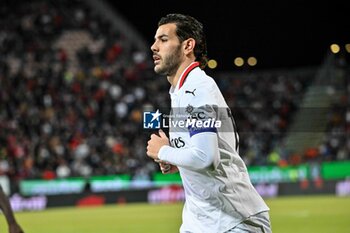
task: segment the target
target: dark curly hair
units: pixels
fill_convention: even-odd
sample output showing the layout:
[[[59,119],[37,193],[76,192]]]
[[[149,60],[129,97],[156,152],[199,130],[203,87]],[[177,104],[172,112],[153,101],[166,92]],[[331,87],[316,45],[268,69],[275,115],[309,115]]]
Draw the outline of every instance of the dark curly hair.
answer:
[[[168,14],[159,20],[158,25],[159,26],[170,23],[175,23],[177,27],[176,28],[176,32],[177,36],[181,42],[189,38],[193,38],[196,42],[194,50],[194,54],[197,60],[200,64],[200,68],[203,69],[206,67],[208,61],[207,54],[207,50],[206,39],[203,28],[203,24],[193,17],[192,16],[175,13],[171,14]]]

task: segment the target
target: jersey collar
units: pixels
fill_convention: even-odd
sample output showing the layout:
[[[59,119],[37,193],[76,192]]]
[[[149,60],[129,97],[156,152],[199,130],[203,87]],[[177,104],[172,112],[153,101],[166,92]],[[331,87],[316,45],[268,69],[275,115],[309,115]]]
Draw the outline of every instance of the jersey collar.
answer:
[[[176,94],[180,89],[183,85],[187,77],[191,71],[197,67],[199,67],[199,62],[193,62],[187,67],[186,67],[182,74],[181,74],[176,86],[175,87],[171,85],[169,90],[169,94],[172,95],[176,95]]]
[[[178,91],[183,85],[188,75],[191,71],[197,67],[199,67],[199,62],[193,62],[185,69],[180,77],[178,84],[178,89],[177,87]]]

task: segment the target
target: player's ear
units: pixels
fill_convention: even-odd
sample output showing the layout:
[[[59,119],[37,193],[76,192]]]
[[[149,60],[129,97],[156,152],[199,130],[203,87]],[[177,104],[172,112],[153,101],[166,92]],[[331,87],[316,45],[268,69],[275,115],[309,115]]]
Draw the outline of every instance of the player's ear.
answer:
[[[193,52],[195,47],[196,41],[192,38],[190,38],[188,39],[183,42],[184,50],[186,54]]]

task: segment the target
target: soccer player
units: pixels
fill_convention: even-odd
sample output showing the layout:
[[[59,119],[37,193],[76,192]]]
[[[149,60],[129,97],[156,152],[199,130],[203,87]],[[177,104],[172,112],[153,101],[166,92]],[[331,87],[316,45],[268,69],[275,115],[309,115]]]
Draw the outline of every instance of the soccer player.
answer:
[[[160,164],[161,171],[166,174],[179,171],[181,176],[185,192],[185,201],[180,232],[195,233],[250,232],[271,232],[269,213],[269,208],[251,183],[246,167],[238,152],[239,139],[234,121],[231,112],[214,80],[205,73],[204,69],[207,63],[206,40],[202,24],[191,16],[179,14],[169,14],[159,20],[155,40],[151,48],[155,65],[154,70],[157,74],[165,75],[170,84],[171,108],[172,121],[183,121],[187,124],[170,124],[169,134],[170,140],[161,129],[158,134],[151,134],[147,147],[147,155]],[[181,118],[185,114],[185,119]]]
[[[17,222],[15,218],[14,214],[9,201],[0,184],[0,211],[1,209],[6,219],[8,225],[9,233],[24,233],[24,232],[21,227]]]

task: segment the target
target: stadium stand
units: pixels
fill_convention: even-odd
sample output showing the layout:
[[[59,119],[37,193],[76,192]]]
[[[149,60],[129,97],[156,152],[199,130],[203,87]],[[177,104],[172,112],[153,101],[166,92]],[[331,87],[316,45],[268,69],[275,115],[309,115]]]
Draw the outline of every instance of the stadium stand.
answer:
[[[59,177],[117,174],[129,174],[136,178],[149,179],[153,173],[158,171],[158,167],[145,156],[145,148],[149,133],[142,128],[142,115],[145,110],[152,110],[168,105],[168,83],[165,79],[154,75],[148,49],[137,39],[129,39],[130,34],[125,34],[125,29],[121,30],[101,15],[101,4],[95,9],[85,2],[77,0],[48,2],[41,0],[35,0],[22,5],[15,0],[0,8],[0,51],[2,55],[0,59],[0,174],[10,177],[13,189],[17,189],[16,184],[22,179],[51,179]],[[320,81],[317,67],[303,68],[291,70],[275,70],[241,73],[225,73],[215,74],[216,80],[226,97],[238,124],[240,135],[240,152],[248,165],[285,164],[298,164],[305,161],[305,156],[316,156],[315,153],[325,160],[349,160],[350,142],[348,135],[350,120],[348,86],[349,71],[346,63],[336,64],[339,59],[335,59],[331,64],[327,64],[327,71],[331,69],[341,82],[322,86],[333,95],[325,109],[330,112],[324,120],[327,128],[314,144],[306,144],[297,151],[291,150],[293,139],[296,145],[301,138],[291,139],[290,132],[301,127],[294,124],[302,116],[300,109],[306,109],[303,104],[307,95],[311,97],[315,82]],[[312,101],[323,101],[318,98]]]
[[[145,51],[140,50],[119,31],[113,30],[109,23],[100,17],[82,1],[55,1],[54,3],[45,1],[33,1],[25,5],[15,2],[1,7],[2,20],[1,25],[1,39],[0,114],[0,139],[1,145],[0,174],[8,175],[12,181],[31,178],[51,179],[56,177],[100,175],[114,173],[147,174],[155,170],[155,165],[144,156],[146,142],[142,132],[141,118],[143,109],[163,101],[160,94],[157,98],[150,98],[146,94],[158,89],[162,82],[147,82],[153,78],[145,58]]]
[[[295,112],[297,111],[306,89],[312,82],[315,76],[316,69],[312,67],[293,70],[278,70],[238,74],[224,74],[218,77],[217,81],[224,94],[228,98],[229,105],[232,109],[236,119],[240,134],[240,153],[245,159],[246,165],[256,165],[277,164],[281,162],[288,162],[289,151],[286,150],[284,138],[286,137],[288,131]]]

